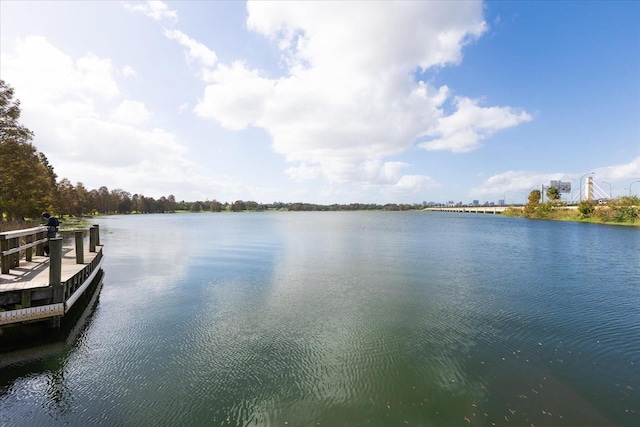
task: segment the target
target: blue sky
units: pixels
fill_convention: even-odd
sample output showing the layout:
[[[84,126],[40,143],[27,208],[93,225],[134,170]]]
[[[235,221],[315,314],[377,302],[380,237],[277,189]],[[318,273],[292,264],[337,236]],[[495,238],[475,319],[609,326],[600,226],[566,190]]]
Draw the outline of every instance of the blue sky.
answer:
[[[398,203],[494,201],[524,202],[529,191],[553,180],[571,181],[575,200],[582,176],[590,172],[601,192],[619,195],[640,194],[640,137],[640,2],[593,1],[539,2],[191,2],[104,2],[6,1],[0,2],[0,77],[13,87],[22,107],[22,123],[35,132],[34,145],[46,154],[59,176],[94,189],[102,185],[154,197],[173,195],[179,200],[241,200],[325,203]]]

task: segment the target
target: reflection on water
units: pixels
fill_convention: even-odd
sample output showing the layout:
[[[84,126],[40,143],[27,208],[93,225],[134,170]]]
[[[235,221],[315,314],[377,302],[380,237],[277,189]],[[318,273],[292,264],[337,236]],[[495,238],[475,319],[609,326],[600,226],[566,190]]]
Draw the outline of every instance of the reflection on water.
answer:
[[[61,419],[74,412],[73,394],[65,378],[66,364],[68,356],[81,346],[86,333],[90,328],[102,285],[102,274],[99,274],[94,285],[89,287],[86,294],[64,318],[59,329],[49,329],[41,323],[37,323],[9,328],[0,335],[0,395],[26,402],[26,406],[10,412],[0,411],[0,425],[25,425],[24,419],[34,410],[41,411],[53,420]],[[35,401],[32,396],[39,396]],[[42,398],[42,403],[37,402]]]
[[[415,212],[295,213],[143,215],[100,219],[102,240],[105,245],[106,282],[89,328],[62,353],[39,361],[43,366],[14,364],[2,369],[13,379],[0,381],[0,424],[11,424],[28,412],[30,425],[54,424],[163,425],[427,425],[634,425],[640,405],[639,334],[640,266],[628,256],[640,252],[640,234],[637,229],[535,221],[489,216]]]

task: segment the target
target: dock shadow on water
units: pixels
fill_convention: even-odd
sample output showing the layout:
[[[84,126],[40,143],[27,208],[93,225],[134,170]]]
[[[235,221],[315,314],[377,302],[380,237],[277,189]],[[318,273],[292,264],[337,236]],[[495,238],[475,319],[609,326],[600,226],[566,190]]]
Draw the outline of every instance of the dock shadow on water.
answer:
[[[100,270],[93,282],[78,302],[61,320],[60,327],[52,327],[49,321],[42,321],[24,324],[6,326],[0,330],[0,397],[10,392],[14,382],[22,378],[48,373],[50,377],[47,383],[47,393],[51,392],[52,401],[58,401],[60,397],[56,377],[59,376],[65,360],[65,355],[72,351],[79,339],[91,326],[94,315],[99,303],[99,297],[103,284],[104,271]]]

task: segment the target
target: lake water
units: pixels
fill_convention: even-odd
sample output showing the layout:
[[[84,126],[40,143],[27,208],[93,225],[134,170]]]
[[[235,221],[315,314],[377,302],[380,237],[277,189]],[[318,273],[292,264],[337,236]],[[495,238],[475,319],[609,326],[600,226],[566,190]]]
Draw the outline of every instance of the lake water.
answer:
[[[96,303],[79,332],[67,341],[0,356],[0,426],[86,425],[131,426],[365,426],[545,425],[640,426],[640,228],[503,218],[499,216],[418,212],[269,212],[259,213],[136,215],[99,218],[101,241],[105,246],[104,283]]]

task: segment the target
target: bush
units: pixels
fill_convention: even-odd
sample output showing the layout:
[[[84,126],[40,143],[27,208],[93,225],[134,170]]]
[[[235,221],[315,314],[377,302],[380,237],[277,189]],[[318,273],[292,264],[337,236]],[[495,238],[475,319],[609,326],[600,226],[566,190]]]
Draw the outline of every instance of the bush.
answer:
[[[578,210],[583,218],[587,218],[591,216],[591,214],[595,211],[595,207],[591,202],[587,200],[584,200],[580,202],[578,206]]]

